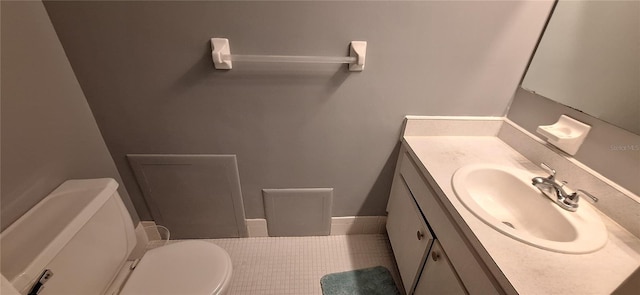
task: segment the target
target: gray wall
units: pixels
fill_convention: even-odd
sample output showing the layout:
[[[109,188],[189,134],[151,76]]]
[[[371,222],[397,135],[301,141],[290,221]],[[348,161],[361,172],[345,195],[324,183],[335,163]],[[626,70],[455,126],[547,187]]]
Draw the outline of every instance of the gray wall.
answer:
[[[544,140],[544,137],[536,133],[538,125],[550,125],[556,122],[561,115],[565,114],[592,126],[583,144],[574,157],[581,162],[634,193],[640,196],[640,183],[637,179],[640,175],[640,136],[558,103],[541,96],[519,88],[510,107],[507,117],[525,129]],[[560,179],[571,182],[571,176],[559,176]]]
[[[38,1],[22,2],[1,1],[1,97],[1,187],[0,194],[2,231],[66,179],[112,177],[120,181],[119,174],[103,140],[79,84],[76,79],[42,3]],[[138,219],[126,191],[122,188],[120,192],[136,223]]]
[[[245,208],[248,219],[264,217],[261,188],[334,187],[333,216],[384,215],[397,152],[399,131],[403,115],[466,115],[503,116],[553,2],[511,1],[336,2],[332,1],[277,2],[270,1],[147,2],[93,2],[63,1],[44,3],[134,203],[142,219],[152,219],[124,156],[128,153],[237,154]],[[215,71],[212,66],[209,41],[213,37],[228,37],[234,54],[346,55],[351,40],[368,40],[367,66],[363,73],[349,73],[342,67],[330,65],[283,65],[235,64],[232,71]]]

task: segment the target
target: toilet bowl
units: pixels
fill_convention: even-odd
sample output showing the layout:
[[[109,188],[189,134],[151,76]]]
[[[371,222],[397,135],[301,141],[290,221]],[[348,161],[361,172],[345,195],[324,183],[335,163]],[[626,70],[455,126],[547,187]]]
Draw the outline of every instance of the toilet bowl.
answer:
[[[0,272],[20,294],[27,294],[40,278],[44,270],[54,273],[43,285],[42,295],[63,294],[113,294],[113,290],[122,295],[172,294],[201,295],[224,294],[228,287],[232,272],[231,259],[226,251],[213,243],[197,240],[180,241],[147,251],[129,274],[129,269],[132,263],[129,258],[137,242],[131,218],[116,190],[118,185],[114,179],[91,179],[87,180],[69,180],[65,182],[0,234],[0,245],[2,252]],[[129,278],[122,282],[127,273]]]

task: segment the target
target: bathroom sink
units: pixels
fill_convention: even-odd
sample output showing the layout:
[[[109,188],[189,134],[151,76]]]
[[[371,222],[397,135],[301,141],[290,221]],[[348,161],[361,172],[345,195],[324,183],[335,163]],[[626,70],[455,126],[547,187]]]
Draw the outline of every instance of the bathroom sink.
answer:
[[[492,228],[505,235],[532,246],[551,251],[563,253],[588,253],[596,251],[604,246],[608,238],[606,229],[600,217],[593,207],[584,200],[580,202],[580,206],[576,212],[570,212],[563,209],[558,206],[531,184],[531,178],[539,176],[525,170],[503,166],[488,164],[476,164],[462,167],[455,172],[452,180],[453,188],[458,199],[468,210]]]

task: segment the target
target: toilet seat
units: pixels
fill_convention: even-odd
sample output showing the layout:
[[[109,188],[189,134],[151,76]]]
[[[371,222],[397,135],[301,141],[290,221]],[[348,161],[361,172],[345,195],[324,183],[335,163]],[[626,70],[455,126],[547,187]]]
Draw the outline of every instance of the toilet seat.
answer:
[[[225,291],[231,278],[232,266],[231,260],[227,252],[215,244],[209,242],[192,240],[171,244],[147,251],[134,270],[119,295],[163,294],[206,295],[220,294]]]

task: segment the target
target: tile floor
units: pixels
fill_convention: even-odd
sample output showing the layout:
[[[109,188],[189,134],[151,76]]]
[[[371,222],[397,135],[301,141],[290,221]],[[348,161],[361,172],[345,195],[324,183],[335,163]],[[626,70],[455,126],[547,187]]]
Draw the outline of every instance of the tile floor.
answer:
[[[233,262],[233,275],[230,285],[228,294],[233,295],[252,294],[250,295],[285,294],[305,295],[310,294],[322,294],[320,283],[321,277],[327,274],[381,265],[387,268],[393,275],[397,286],[400,286],[398,273],[387,236],[383,234],[371,234],[367,235],[318,236],[310,237],[274,237],[219,239],[207,240],[220,246],[228,252]]]

